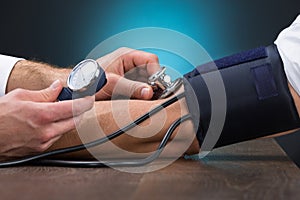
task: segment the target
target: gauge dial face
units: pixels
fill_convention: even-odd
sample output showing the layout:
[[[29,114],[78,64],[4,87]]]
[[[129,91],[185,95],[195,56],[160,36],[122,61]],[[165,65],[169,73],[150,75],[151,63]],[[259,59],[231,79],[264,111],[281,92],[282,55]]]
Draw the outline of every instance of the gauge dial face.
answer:
[[[99,74],[98,64],[93,60],[84,60],[76,66],[75,67],[71,73],[68,80],[68,86],[73,90],[79,90],[88,86],[94,79],[94,78],[98,76]]]

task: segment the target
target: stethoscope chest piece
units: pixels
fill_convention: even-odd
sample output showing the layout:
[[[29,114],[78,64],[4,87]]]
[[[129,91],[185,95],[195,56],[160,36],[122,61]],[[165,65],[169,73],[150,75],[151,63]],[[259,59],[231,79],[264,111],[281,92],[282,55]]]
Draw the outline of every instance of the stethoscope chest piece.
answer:
[[[148,79],[148,83],[152,88],[154,92],[153,98],[151,99],[162,99],[167,97],[172,94],[177,90],[179,89],[183,82],[183,79],[181,78],[177,78],[176,80],[172,81],[171,77],[169,75],[165,74],[166,68],[167,67],[162,67],[162,69],[149,77]]]

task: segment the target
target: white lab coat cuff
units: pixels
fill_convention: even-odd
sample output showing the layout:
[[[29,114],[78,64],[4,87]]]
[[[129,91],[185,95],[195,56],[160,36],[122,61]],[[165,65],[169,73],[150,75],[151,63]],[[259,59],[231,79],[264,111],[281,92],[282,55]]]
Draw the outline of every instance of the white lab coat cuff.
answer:
[[[296,90],[299,96],[300,94],[300,59],[299,55],[300,49],[300,15],[299,15],[292,25],[282,31],[281,32],[278,37],[274,43],[277,45],[280,56],[281,56],[287,78],[292,87]]]
[[[7,83],[12,70],[16,63],[21,60],[25,60],[21,58],[12,57],[10,56],[0,55],[0,96],[4,96],[6,92]]]

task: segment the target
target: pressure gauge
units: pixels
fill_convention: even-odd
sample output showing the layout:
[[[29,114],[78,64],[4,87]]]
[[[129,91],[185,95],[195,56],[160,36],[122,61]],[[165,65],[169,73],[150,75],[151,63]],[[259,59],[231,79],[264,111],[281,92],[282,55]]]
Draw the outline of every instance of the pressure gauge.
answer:
[[[106,78],[105,73],[104,71],[96,61],[91,59],[86,59],[81,62],[74,67],[67,80],[67,87],[64,88],[58,97],[58,100],[62,101],[64,100],[68,100],[75,99],[87,96],[91,96],[93,95],[101,89],[106,83]]]

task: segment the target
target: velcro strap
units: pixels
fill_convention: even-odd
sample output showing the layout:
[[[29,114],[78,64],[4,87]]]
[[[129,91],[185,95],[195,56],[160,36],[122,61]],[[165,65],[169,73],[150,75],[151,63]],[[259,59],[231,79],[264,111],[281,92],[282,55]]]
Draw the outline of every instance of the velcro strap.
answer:
[[[258,98],[259,100],[263,100],[268,98],[273,97],[278,95],[278,91],[276,85],[272,71],[271,65],[268,63],[255,67],[251,68],[251,71],[254,78],[255,87],[257,92]]]

